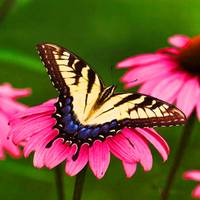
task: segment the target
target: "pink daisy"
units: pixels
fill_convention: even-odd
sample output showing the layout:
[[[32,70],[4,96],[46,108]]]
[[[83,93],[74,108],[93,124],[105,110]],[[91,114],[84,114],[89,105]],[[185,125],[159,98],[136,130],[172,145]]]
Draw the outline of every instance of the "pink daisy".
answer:
[[[72,159],[76,153],[77,147],[75,144],[71,145],[68,141],[64,141],[63,138],[54,139],[58,136],[58,129],[51,129],[56,123],[56,119],[52,116],[55,112],[55,107],[56,99],[52,99],[41,105],[29,108],[13,116],[10,123],[11,127],[11,130],[8,137],[12,137],[13,143],[17,145],[24,141],[26,141],[23,151],[25,157],[28,157],[31,152],[35,151],[33,160],[34,166],[40,168],[45,166],[51,169],[58,165],[63,161],[66,160],[65,172],[71,176],[73,176],[80,172],[88,162],[95,176],[99,179],[103,177],[108,167],[110,160],[110,152],[122,161],[127,178],[131,177],[135,173],[137,162],[140,162],[144,169],[145,172],[152,168],[152,156],[147,140],[156,148],[165,162],[169,153],[169,147],[163,138],[152,128],[147,128],[139,129],[141,128],[132,129],[126,128],[122,129],[121,133],[116,134],[115,136],[106,138],[104,142],[97,140],[90,146],[86,143],[82,145],[76,159]]]
[[[5,157],[5,152],[3,151],[6,151],[12,155],[13,157],[17,157],[21,156],[21,153],[18,147],[13,144],[10,140],[7,140],[7,135],[10,129],[8,123],[11,117],[18,112],[26,109],[27,108],[26,106],[15,101],[15,98],[22,97],[26,96],[30,94],[30,90],[28,89],[14,89],[10,84],[6,83],[2,85],[0,85],[0,123],[1,121],[0,130],[0,159],[4,159]]]
[[[183,176],[185,179],[189,179],[193,180],[198,181],[200,182],[200,171],[198,170],[190,170],[192,171],[185,172],[183,175]],[[196,198],[200,199],[200,185],[198,185],[194,190],[192,193],[192,195],[195,199]]]
[[[163,48],[152,54],[145,54],[132,57],[125,60],[117,64],[117,68],[131,68],[122,78],[121,80],[126,83],[126,88],[132,87],[136,85],[142,84],[142,86],[139,90],[139,92],[151,95],[161,99],[170,103],[176,102],[176,106],[185,113],[185,115],[188,117],[196,107],[197,114],[200,121],[200,88],[199,84],[200,74],[200,58],[199,54],[200,50],[200,36],[195,37],[191,39],[185,36],[180,35],[176,35],[169,38],[168,42],[175,47]]]

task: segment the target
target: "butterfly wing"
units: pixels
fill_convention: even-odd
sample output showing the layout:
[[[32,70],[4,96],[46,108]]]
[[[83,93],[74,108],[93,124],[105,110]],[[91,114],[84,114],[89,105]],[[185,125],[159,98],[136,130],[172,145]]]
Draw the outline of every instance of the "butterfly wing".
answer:
[[[105,88],[104,84],[102,80],[92,67],[83,60],[71,52],[57,45],[48,43],[37,44],[38,52],[56,89],[64,96],[71,96],[73,101],[73,111],[82,125],[102,125],[106,123],[110,123],[114,120],[117,120],[120,127],[127,126],[134,128],[137,127],[146,127],[163,126],[180,125],[185,123],[185,117],[183,113],[173,106],[165,102],[147,95],[136,93],[113,93],[109,99],[108,99],[99,106],[95,106],[97,103],[100,96],[103,92]]]
[[[48,43],[37,44],[37,49],[42,61],[46,68],[52,82],[55,88],[63,95],[72,96],[73,100],[73,109],[74,113],[78,116],[80,121],[84,121],[84,120],[97,100],[100,94],[105,87],[103,82],[99,75],[95,71],[92,67],[83,60],[71,52],[57,45]]]
[[[63,138],[63,143],[68,142],[77,146],[77,151],[73,158],[75,160],[82,145],[85,143],[92,145],[97,139],[103,141],[109,136],[113,136],[124,127],[137,128],[160,126],[169,126],[185,124],[185,117],[183,113],[172,105],[158,99],[146,95],[135,93],[114,93],[115,86],[110,86],[109,88],[105,88],[103,82],[97,73],[83,60],[69,51],[57,45],[46,43],[36,45],[40,56],[55,87],[60,93],[58,101],[55,105],[56,111],[52,116],[57,120],[56,125],[53,127],[59,130],[58,136],[51,141],[46,147],[50,147],[57,138]]]
[[[135,128],[152,127],[159,126],[157,127],[166,126],[170,126],[181,125],[185,124],[186,120],[185,116],[180,110],[173,106],[163,101],[147,95],[136,93],[114,93],[101,107],[87,122],[89,124],[93,124],[100,123],[102,124],[110,122],[110,124],[113,120],[117,120],[118,126],[118,130],[126,126],[127,127]]]

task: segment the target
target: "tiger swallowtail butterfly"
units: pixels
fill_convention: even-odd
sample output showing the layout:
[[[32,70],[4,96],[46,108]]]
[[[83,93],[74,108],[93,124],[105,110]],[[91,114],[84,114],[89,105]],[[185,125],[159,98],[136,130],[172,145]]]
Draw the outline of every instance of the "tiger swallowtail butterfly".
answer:
[[[91,146],[96,140],[105,141],[106,138],[116,135],[123,127],[136,128],[184,125],[186,121],[185,115],[177,108],[159,99],[144,94],[125,92],[115,92],[116,86],[112,85],[108,87],[105,86],[101,78],[93,68],[83,60],[71,52],[57,45],[48,43],[37,44],[37,49],[43,63],[46,68],[54,87],[58,90],[60,94],[55,105],[56,110],[52,117],[56,119],[56,123],[53,129],[58,129],[58,135],[45,147],[49,148],[56,139],[61,138],[63,139],[63,144],[68,142],[72,145],[76,144],[77,148],[75,155],[73,156],[73,160],[77,159],[81,146],[86,143]]]

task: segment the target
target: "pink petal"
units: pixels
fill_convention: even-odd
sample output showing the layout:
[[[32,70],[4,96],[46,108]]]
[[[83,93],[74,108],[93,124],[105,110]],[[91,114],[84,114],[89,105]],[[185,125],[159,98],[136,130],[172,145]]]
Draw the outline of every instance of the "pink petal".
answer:
[[[13,140],[7,140],[7,133],[9,132],[10,128],[8,125],[8,120],[3,113],[0,113],[0,120],[1,124],[0,129],[0,147],[1,151],[0,156],[1,160],[3,158],[5,158],[4,150],[5,150],[9,153],[14,157],[21,157],[21,152],[18,147],[13,144],[12,141]]]
[[[52,128],[55,124],[55,119],[54,119],[50,116],[45,116],[47,117],[42,117],[38,118],[30,117],[26,119],[25,119],[20,123],[19,123],[13,127],[12,128],[8,135],[8,138],[10,135],[14,135],[13,136],[12,140],[14,144],[17,144],[31,136],[45,129],[46,128],[50,127]]]
[[[151,152],[149,148],[149,146],[146,140],[139,134],[141,133],[134,129],[124,128],[123,128],[121,131],[130,141],[133,145],[139,156],[139,160],[144,169],[144,171],[149,171],[152,167],[153,161]]]
[[[56,103],[57,99],[53,99],[51,100],[50,100],[41,105],[32,107],[18,113],[12,117],[10,121],[12,122],[12,121],[17,119],[26,117],[28,116],[38,114],[36,115],[49,113],[50,115],[54,113],[55,111],[54,104]]]
[[[7,97],[14,98],[22,97],[27,96],[31,94],[31,89],[27,88],[28,89],[16,89],[12,87],[9,83],[5,83],[2,85],[0,85],[0,95],[3,95]]]
[[[140,66],[136,67],[130,70],[122,77],[121,81],[124,82],[129,83],[125,86],[129,87],[132,87],[136,85],[138,85],[148,80],[155,79],[155,78],[167,73],[171,70],[178,67],[177,63],[173,61],[168,61],[164,60],[156,63]]]
[[[188,79],[185,83],[180,92],[177,98],[176,106],[181,110],[183,111],[187,118],[191,114],[196,105],[197,105],[200,92],[199,82],[197,77],[193,77],[195,78]]]
[[[169,43],[174,46],[180,48],[184,47],[190,40],[190,38],[182,35],[175,35],[171,37],[168,39],[168,41]]]
[[[49,136],[50,135],[51,135],[53,131],[58,133],[58,131],[56,130],[52,130],[52,126],[48,126],[50,127],[44,127],[44,128],[40,130],[38,134],[35,134],[29,138],[24,147],[23,152],[25,157],[28,157],[31,152],[36,150],[37,145],[38,145],[48,138]]]
[[[74,161],[73,162],[72,156],[68,156],[67,159],[66,165],[65,168],[65,172],[70,175],[68,176],[73,176],[77,174],[84,168],[88,161],[89,148],[88,144],[85,144],[81,147],[78,158]]]
[[[10,127],[8,125],[8,119],[4,113],[0,112],[0,120],[1,124],[0,129],[0,137],[5,138],[6,140],[7,136],[8,131],[9,133]],[[2,142],[2,139],[1,140]]]
[[[104,175],[108,167],[110,160],[110,154],[108,146],[106,142],[101,142],[97,140],[93,143],[92,147],[89,148],[89,161],[90,167],[94,174],[98,179],[101,179]]]
[[[153,88],[150,94],[155,97],[163,100],[169,103],[173,103],[177,97],[178,93],[183,85],[185,81],[187,74],[183,73],[179,73],[173,72],[172,75],[162,80],[161,80],[159,84]]]
[[[0,108],[3,113],[4,111],[4,115],[5,113],[9,119],[15,114],[20,111],[22,111],[28,108],[27,107],[27,106],[24,105],[15,101],[15,100],[8,98],[0,98]]]
[[[68,143],[63,144],[63,139],[60,138],[53,142],[53,143],[51,147],[49,148],[50,150],[45,154],[44,159],[44,165],[48,168],[50,169],[53,168],[58,165],[64,160],[66,159],[71,149],[72,148],[74,148],[74,152],[76,149],[76,147],[72,147],[70,148]]]
[[[107,138],[107,143],[108,141],[109,148],[112,154],[113,154],[118,158],[123,161],[129,163],[134,163],[138,161],[139,161],[139,159],[137,153],[134,149],[130,144],[128,140],[127,140],[123,134],[117,134],[113,137]]]
[[[192,196],[195,198],[200,198],[200,185],[198,185],[194,190],[192,193]]]
[[[179,55],[180,54],[180,50],[173,48],[166,47],[168,48],[163,48],[158,50],[157,53],[161,53],[161,54],[165,53],[170,54]]]
[[[185,172],[183,175],[184,178],[187,179],[191,179],[197,181],[199,181],[200,183],[200,171],[198,170],[190,170],[192,171]]]
[[[49,150],[50,152],[50,148],[46,148],[46,145],[51,141],[57,136],[57,132],[55,129],[54,131],[49,134],[51,135],[49,135],[42,140],[35,146],[35,152],[34,156],[33,163],[35,167],[40,168],[44,166],[44,157],[46,153],[48,153]]]
[[[199,96],[196,109],[197,115],[197,116],[200,122],[200,94]]]
[[[135,172],[137,168],[137,163],[129,163],[123,162],[123,166],[126,174],[126,178],[128,178],[132,177]]]
[[[14,89],[10,84],[6,83],[2,85],[0,85],[0,119],[1,123],[0,130],[0,159],[6,158],[5,157],[5,155],[4,151],[6,151],[14,157],[19,157],[21,156],[21,152],[19,148],[12,143],[12,136],[10,136],[11,140],[7,140],[7,136],[9,131],[10,131],[10,126],[9,128],[8,123],[11,117],[18,112],[19,112],[27,108],[28,107],[15,101],[14,98],[19,97],[20,97],[31,94],[29,89]]]
[[[144,54],[132,57],[129,58],[124,60],[117,64],[117,68],[124,68],[131,67],[139,65],[150,64],[167,59],[167,60],[171,59],[171,57],[167,55],[164,55],[159,53],[156,53],[152,54]]]
[[[167,160],[169,152],[169,147],[165,140],[152,128],[143,128],[141,129],[139,128],[134,129],[139,132],[142,135],[150,142],[152,143],[152,144],[158,151],[161,155],[163,159],[163,162]]]
[[[7,152],[12,156],[16,158],[22,157],[21,156],[21,152],[18,146],[14,145],[11,141],[6,139],[4,142],[4,147]]]
[[[0,159],[3,160],[6,158],[4,151],[4,149],[2,148],[0,148]]]
[[[141,86],[138,91],[140,93],[141,93],[145,94],[150,95],[152,90],[153,90],[155,86],[157,86],[160,82],[161,81],[166,78],[170,76],[171,74],[171,72],[167,72],[167,73],[160,76],[154,79],[150,80],[149,80],[141,85]]]

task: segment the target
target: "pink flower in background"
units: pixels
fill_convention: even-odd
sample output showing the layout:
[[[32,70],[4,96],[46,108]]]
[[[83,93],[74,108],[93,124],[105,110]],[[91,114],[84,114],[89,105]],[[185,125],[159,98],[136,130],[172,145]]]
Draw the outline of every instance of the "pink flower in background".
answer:
[[[200,171],[198,170],[191,170],[193,171],[189,171],[183,174],[183,178],[188,179],[189,179],[193,180],[198,181],[200,182]],[[200,185],[198,185],[194,190],[192,193],[192,195],[195,199],[196,198],[200,199]]]
[[[196,107],[197,114],[200,121],[200,87],[199,83],[200,77],[200,36],[195,37],[191,39],[185,36],[180,35],[176,35],[169,38],[168,42],[175,47],[171,48],[164,48],[159,50],[155,53],[151,54],[145,54],[132,57],[125,60],[117,64],[117,68],[131,68],[122,78],[121,80],[126,83],[126,88],[132,87],[136,85],[143,84],[138,91],[158,98],[171,103],[176,102],[176,106],[185,113],[185,115],[188,117]]]
[[[52,115],[55,111],[54,103],[55,105],[57,99],[53,99],[43,104],[27,109],[15,115],[11,120],[11,130],[9,134],[14,144],[19,144],[24,141],[27,141],[23,150],[24,156],[27,157],[33,150],[35,153],[33,162],[35,167],[40,168],[44,166],[52,168],[58,165],[63,161],[66,160],[65,172],[71,176],[75,175],[81,171],[85,165],[89,162],[90,167],[96,177],[99,179],[103,177],[108,167],[110,160],[110,152],[122,161],[127,178],[131,177],[136,170],[137,162],[140,162],[146,172],[152,168],[152,155],[148,145],[147,140],[160,152],[164,162],[167,158],[169,153],[169,147],[163,138],[152,128],[148,128],[138,129],[140,128],[132,129],[125,128],[113,137],[109,137],[103,142],[96,140],[90,148],[88,144],[84,144],[81,148],[77,159],[74,162],[72,158],[76,151],[76,145],[70,146],[68,142],[63,143],[63,139],[60,138],[54,141],[51,147],[47,148],[47,144],[58,135],[58,129],[52,129],[56,122]]]
[[[4,151],[6,151],[12,155],[13,157],[17,157],[21,156],[21,153],[18,147],[13,144],[10,140],[7,140],[7,135],[10,129],[8,123],[11,117],[18,112],[23,110],[27,108],[26,106],[22,104],[15,101],[15,98],[22,97],[26,96],[30,94],[30,90],[28,89],[14,89],[10,84],[6,83],[2,85],[0,85],[0,159],[4,159],[5,155]]]

